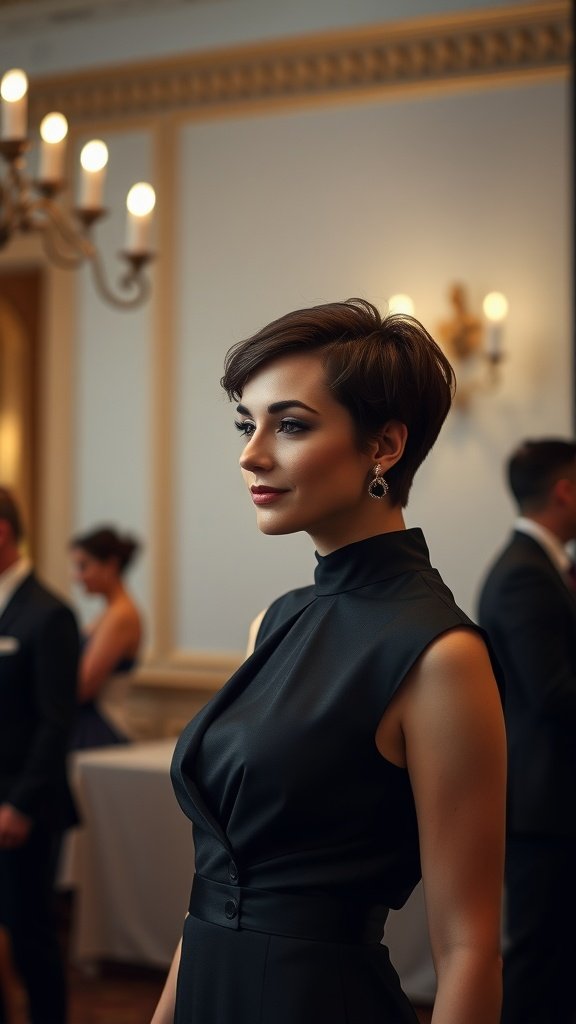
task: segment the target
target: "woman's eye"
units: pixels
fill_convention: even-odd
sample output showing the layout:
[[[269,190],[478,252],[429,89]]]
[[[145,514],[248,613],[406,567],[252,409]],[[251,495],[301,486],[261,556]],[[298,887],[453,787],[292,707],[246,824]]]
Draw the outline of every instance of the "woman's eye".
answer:
[[[302,421],[294,419],[285,419],[281,421],[279,429],[282,432],[290,434],[302,431],[309,430],[308,425]]]
[[[245,437],[251,437],[255,429],[255,425],[249,421],[235,421],[234,425],[238,431],[240,433]]]

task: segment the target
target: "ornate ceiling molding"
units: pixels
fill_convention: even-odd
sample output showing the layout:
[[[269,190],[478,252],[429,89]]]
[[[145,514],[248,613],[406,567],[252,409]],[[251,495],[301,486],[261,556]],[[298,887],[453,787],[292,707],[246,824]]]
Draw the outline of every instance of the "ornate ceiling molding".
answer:
[[[407,91],[422,91],[439,86],[451,88],[544,75],[567,74],[572,56],[571,10],[569,0],[550,0],[465,14],[413,20],[358,29],[193,54],[155,62],[141,63],[32,80],[31,94],[32,117],[38,119],[50,110],[63,109],[72,122],[140,117],[178,111],[206,117],[233,111],[380,97]]]

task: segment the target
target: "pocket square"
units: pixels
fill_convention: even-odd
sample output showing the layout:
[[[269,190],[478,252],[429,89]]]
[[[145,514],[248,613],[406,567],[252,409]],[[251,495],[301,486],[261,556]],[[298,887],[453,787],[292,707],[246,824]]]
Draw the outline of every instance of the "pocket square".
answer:
[[[20,646],[20,642],[16,637],[8,636],[0,636],[0,655],[11,654],[19,650]]]

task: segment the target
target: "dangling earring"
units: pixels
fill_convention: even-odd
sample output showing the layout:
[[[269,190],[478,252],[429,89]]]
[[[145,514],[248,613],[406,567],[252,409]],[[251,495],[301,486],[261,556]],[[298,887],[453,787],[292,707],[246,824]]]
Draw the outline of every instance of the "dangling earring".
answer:
[[[387,494],[389,490],[389,486],[382,473],[381,465],[376,464],[374,468],[374,475],[368,487],[368,494],[373,498],[377,500],[382,500]]]

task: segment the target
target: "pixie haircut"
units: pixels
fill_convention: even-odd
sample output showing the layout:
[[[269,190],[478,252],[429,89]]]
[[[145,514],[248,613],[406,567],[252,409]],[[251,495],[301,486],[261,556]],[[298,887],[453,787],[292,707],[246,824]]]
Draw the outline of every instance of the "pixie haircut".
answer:
[[[230,400],[240,400],[248,380],[267,363],[290,354],[319,353],[324,361],[327,385],[336,400],[348,410],[355,424],[358,445],[362,450],[389,420],[398,420],[407,426],[408,436],[403,456],[386,474],[392,504],[405,506],[415,473],[433,445],[450,408],[454,387],[454,373],[445,355],[422,325],[410,316],[392,314],[382,318],[376,307],[366,300],[353,298],[346,301],[326,304],[291,312],[274,321],[249,338],[235,344],[227,353],[221,383]]]
[[[552,438],[537,440],[526,440],[510,457],[507,468],[509,485],[520,510],[536,511],[542,508],[548,501],[552,488],[559,479],[569,475],[574,476],[576,469],[576,442]]]
[[[74,536],[69,544],[70,549],[81,549],[98,561],[105,562],[116,558],[120,573],[124,572],[132,561],[140,546],[139,542],[133,537],[126,535],[120,535],[112,526],[103,526],[91,531]]]

